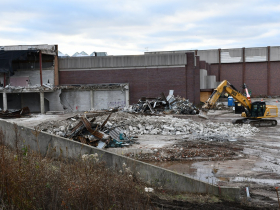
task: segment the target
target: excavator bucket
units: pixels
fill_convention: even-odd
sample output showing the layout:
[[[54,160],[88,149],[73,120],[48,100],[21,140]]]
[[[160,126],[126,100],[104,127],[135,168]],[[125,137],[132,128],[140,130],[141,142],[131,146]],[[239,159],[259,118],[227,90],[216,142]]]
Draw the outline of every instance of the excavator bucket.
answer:
[[[205,110],[203,109],[199,112],[198,117],[205,119],[209,119],[207,115],[208,112]]]

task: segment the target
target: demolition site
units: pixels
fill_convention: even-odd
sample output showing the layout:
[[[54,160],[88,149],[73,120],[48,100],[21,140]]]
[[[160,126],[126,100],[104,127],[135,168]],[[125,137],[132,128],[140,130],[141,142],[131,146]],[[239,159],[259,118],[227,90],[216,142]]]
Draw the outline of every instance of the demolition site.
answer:
[[[280,184],[279,133],[278,117],[280,90],[278,84],[280,64],[280,47],[272,47],[179,51],[146,52],[142,55],[120,56],[110,56],[105,53],[94,53],[90,56],[84,55],[67,56],[60,53],[57,45],[21,45],[0,47],[0,93],[4,96],[0,98],[0,127],[5,133],[4,143],[15,149],[15,136],[20,135],[24,140],[20,147],[28,146],[35,151],[39,150],[43,156],[77,158],[86,155],[98,155],[107,166],[119,170],[123,164],[129,165],[133,173],[137,174],[152,187],[161,187],[179,192],[200,193],[208,193],[225,199],[238,201],[243,200],[253,205],[275,208],[279,205],[278,188]],[[18,125],[18,135],[12,128]]]

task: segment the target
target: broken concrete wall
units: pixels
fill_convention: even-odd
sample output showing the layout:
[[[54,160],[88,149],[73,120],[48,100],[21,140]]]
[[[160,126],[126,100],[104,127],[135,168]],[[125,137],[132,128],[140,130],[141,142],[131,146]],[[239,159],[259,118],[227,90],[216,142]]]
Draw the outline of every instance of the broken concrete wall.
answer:
[[[80,111],[86,111],[91,109],[91,102],[90,95],[90,91],[86,90],[85,91],[75,90],[62,90],[60,98],[61,98],[61,102],[63,105],[64,109],[67,109],[65,110],[75,112]]]
[[[94,91],[93,96],[94,94],[94,109],[105,109],[117,107],[125,107],[126,105],[126,96],[125,91]]]
[[[14,76],[11,76],[11,78],[14,77],[29,77],[29,78],[31,85],[41,84],[40,83],[40,71],[38,70],[16,70]],[[48,81],[52,84],[54,84],[54,70],[42,70],[42,77],[43,83],[48,83]]]
[[[54,92],[46,92],[45,91],[44,96],[49,102],[49,110],[52,111],[63,111],[64,109],[63,110],[63,105],[61,103],[61,97],[60,99],[61,90],[57,90]]]
[[[62,90],[60,97],[62,106],[66,109],[66,110],[75,112],[80,111],[86,111],[90,110],[92,106],[91,101],[91,97],[93,97],[93,108],[96,110],[107,109],[117,107],[122,107],[126,106],[126,93],[125,91],[117,90],[105,90],[101,91],[97,90],[96,91],[84,90]]]

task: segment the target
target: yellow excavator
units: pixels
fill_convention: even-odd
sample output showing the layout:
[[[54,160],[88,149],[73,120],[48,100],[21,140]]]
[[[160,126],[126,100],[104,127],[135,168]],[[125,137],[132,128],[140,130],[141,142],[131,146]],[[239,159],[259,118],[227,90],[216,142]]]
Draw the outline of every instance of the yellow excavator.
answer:
[[[271,127],[277,125],[277,120],[273,119],[263,119],[266,118],[271,118],[278,117],[278,107],[273,105],[266,105],[266,103],[261,101],[251,102],[246,85],[245,83],[242,87],[246,90],[247,96],[244,95],[240,92],[232,85],[225,79],[214,91],[210,97],[205,103],[202,107],[203,112],[204,111],[214,108],[215,104],[219,98],[222,94],[222,93],[226,93],[233,97],[237,101],[244,107],[245,112],[242,112],[241,116],[244,118],[238,119],[233,121],[234,124],[249,124],[256,127]]]

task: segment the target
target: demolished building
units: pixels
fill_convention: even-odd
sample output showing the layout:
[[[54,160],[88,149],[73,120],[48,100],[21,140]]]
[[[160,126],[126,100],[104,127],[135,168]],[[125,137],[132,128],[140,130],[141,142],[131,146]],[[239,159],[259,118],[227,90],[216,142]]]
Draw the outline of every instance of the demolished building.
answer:
[[[0,99],[1,108],[5,111],[8,109],[20,109],[24,107],[29,107],[30,111],[34,113],[58,112],[63,113],[68,111],[72,112],[89,110],[94,108],[99,109],[118,106],[122,107],[128,105],[128,95],[129,87],[127,83],[109,84],[89,84],[83,85],[77,84],[59,85],[58,53],[58,45],[34,45],[32,46],[12,46],[2,47],[0,53],[1,60],[0,65],[0,93],[4,94]]]
[[[17,46],[0,46],[1,57],[0,72],[0,91],[3,95],[0,99],[0,108],[4,110],[9,109],[21,109],[27,106],[31,112],[44,113],[49,111],[56,112],[70,112],[86,111],[92,109],[106,109],[114,107],[124,107],[138,102],[142,97],[155,98],[162,92],[167,96],[169,90],[173,90],[179,96],[196,105],[206,100],[220,81],[230,77],[232,84],[239,88],[245,81],[252,91],[253,95],[278,95],[280,90],[277,85],[277,70],[280,63],[280,47],[250,48],[207,50],[191,50],[181,51],[147,52],[142,55],[108,56],[106,53],[95,55],[73,57],[65,56],[59,57],[58,45],[21,45]],[[266,75],[262,79],[256,77],[260,74]],[[251,69],[256,69],[257,73],[253,73]]]

